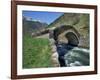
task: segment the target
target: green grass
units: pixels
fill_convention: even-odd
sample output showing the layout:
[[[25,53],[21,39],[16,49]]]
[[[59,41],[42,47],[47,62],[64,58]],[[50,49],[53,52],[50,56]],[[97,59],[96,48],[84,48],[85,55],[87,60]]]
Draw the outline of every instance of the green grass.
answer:
[[[32,38],[28,36],[24,36],[23,41],[23,68],[37,68],[48,67],[52,67],[51,56],[51,48],[49,44],[49,40],[45,38]]]

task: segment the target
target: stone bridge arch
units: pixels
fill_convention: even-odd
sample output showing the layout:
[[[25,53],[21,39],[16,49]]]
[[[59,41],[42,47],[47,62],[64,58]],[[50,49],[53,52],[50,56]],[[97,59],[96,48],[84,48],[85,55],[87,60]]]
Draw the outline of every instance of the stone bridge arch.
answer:
[[[56,42],[60,42],[67,43],[71,45],[78,46],[79,42],[79,40],[80,36],[78,32],[73,26],[69,25],[61,25],[63,26],[58,27],[53,30],[53,37]]]

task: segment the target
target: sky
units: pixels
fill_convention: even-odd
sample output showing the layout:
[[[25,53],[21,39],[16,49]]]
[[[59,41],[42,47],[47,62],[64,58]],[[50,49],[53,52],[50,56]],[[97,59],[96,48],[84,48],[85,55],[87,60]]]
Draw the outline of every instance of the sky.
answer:
[[[32,18],[32,20],[40,21],[41,22],[49,24],[51,23],[63,14],[64,13],[58,12],[49,12],[45,11],[47,12],[41,11],[23,11],[22,14],[23,16],[28,18]]]

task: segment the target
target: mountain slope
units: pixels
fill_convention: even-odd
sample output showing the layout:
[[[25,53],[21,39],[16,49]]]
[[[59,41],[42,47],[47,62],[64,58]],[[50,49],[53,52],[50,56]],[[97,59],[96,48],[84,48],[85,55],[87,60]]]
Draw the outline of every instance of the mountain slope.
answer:
[[[37,21],[29,20],[27,20],[24,16],[23,21],[23,34],[29,34],[30,36],[31,33],[39,31],[45,29],[48,25],[48,24]]]

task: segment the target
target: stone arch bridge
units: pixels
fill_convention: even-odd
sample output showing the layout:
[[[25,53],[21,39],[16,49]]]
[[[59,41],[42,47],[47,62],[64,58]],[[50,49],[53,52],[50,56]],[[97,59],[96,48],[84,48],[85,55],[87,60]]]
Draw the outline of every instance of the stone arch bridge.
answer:
[[[79,44],[79,40],[80,36],[76,29],[72,26],[68,25],[62,25],[62,26],[55,28],[52,33],[50,33],[53,38],[56,42],[60,42],[69,44],[77,46]]]

